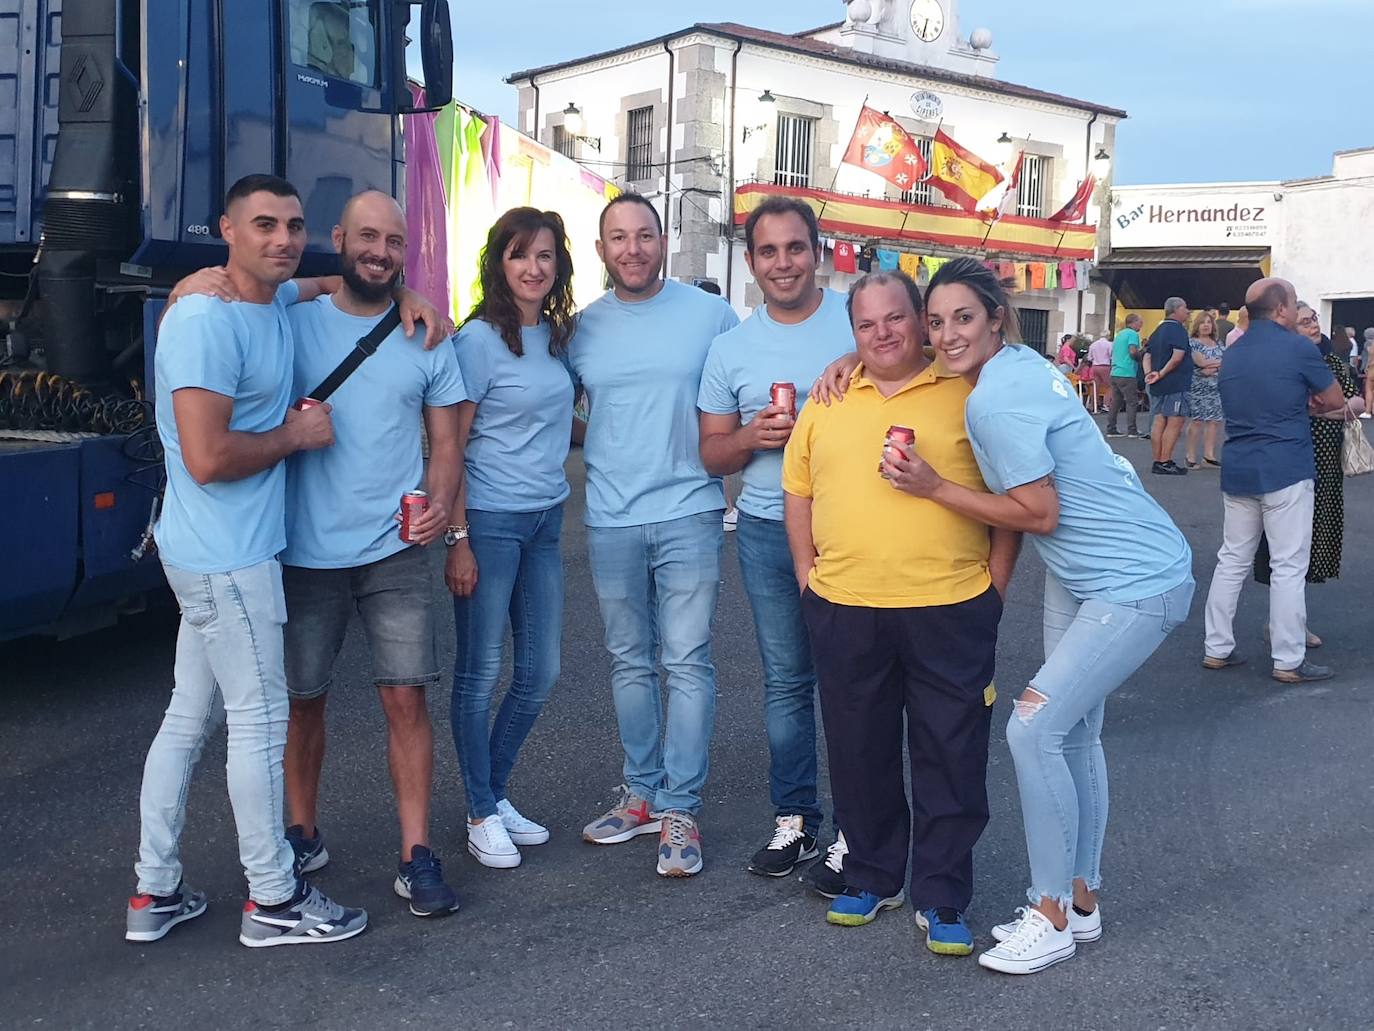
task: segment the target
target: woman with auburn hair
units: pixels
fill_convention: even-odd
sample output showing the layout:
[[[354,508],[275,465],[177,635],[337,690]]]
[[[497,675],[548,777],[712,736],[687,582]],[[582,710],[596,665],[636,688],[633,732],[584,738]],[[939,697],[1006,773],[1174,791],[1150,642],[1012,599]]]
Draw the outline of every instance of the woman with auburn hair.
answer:
[[[1203,451],[1202,458],[1209,467],[1218,468],[1217,449],[1219,431],[1223,418],[1218,379],[1225,344],[1216,339],[1216,320],[1208,311],[1199,311],[1193,317],[1190,329],[1190,350],[1195,369],[1189,392],[1191,418],[1186,431],[1186,461],[1189,469],[1198,467],[1198,442],[1202,439]]]
[[[456,655],[450,718],[468,801],[468,852],[487,867],[510,868],[520,865],[519,846],[547,842],[549,830],[522,815],[508,799],[507,785],[517,754],[559,676],[563,596],[560,538],[564,501],[571,491],[563,470],[573,431],[573,383],[563,360],[575,327],[571,255],[560,215],[522,206],[504,213],[491,228],[480,261],[481,298],[462,325],[454,340],[468,398],[458,409],[466,464],[447,535],[446,583],[454,596]],[[513,678],[493,724],[489,724],[491,701],[500,672],[502,647],[507,621],[513,634]]]

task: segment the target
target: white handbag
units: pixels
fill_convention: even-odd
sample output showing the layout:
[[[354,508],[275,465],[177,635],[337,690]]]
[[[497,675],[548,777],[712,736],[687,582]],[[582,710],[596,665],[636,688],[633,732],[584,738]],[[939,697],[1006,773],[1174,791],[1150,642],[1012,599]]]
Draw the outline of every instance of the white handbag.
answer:
[[[1360,420],[1354,416],[1347,403],[1342,452],[1342,468],[1346,476],[1358,476],[1374,471],[1374,448],[1367,439]]]

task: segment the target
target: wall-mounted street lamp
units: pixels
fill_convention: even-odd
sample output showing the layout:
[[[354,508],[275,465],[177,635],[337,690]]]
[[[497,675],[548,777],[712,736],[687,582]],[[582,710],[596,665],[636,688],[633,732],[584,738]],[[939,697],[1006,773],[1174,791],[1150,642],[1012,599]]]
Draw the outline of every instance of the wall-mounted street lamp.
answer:
[[[1111,158],[1105,148],[1100,146],[1092,162],[1092,167],[1093,173],[1099,181],[1105,180],[1110,170],[1111,164]]]
[[[747,142],[751,135],[763,132],[769,127],[767,109],[757,111],[759,117],[764,119],[760,124],[744,126],[742,130],[742,140]],[[776,98],[769,89],[765,89],[755,101],[755,105],[776,105]]]
[[[570,102],[563,112],[564,118],[563,127],[576,141],[584,144],[597,152],[601,151],[602,138],[583,135],[585,121],[580,110],[574,103]]]

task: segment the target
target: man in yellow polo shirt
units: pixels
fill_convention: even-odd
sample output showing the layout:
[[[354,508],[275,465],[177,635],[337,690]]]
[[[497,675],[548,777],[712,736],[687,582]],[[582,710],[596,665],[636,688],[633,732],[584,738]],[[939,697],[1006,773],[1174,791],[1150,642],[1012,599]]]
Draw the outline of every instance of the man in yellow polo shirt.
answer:
[[[958,376],[944,374],[925,356],[923,306],[916,284],[900,273],[873,273],[852,286],[848,306],[859,359],[842,402],[804,406],[784,455],[785,520],[817,670],[837,825],[843,827],[849,850],[845,861],[846,893],[835,899],[827,918],[832,924],[861,925],[902,904],[910,855],[912,899],[932,952],[969,955],[973,941],[964,917],[972,892],[972,851],[989,818],[985,783],[998,623],[1020,536],[998,531],[896,489],[878,471],[889,426],[914,429],[916,452],[948,479],[978,490],[986,490],[967,437],[963,412],[970,387]],[[912,776],[910,809],[903,781],[902,729],[905,712]]]

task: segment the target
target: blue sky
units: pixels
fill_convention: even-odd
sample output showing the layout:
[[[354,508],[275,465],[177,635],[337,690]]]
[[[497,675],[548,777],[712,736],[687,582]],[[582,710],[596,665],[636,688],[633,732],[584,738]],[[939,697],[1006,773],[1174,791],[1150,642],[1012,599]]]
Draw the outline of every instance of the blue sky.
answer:
[[[1332,151],[1374,145],[1374,0],[1157,0],[1152,4],[1066,0],[1057,4],[1006,0],[961,0],[961,34],[981,25],[992,29],[1002,79],[1123,108],[1131,116],[1119,129],[1113,176],[1121,184],[1295,178],[1329,173]],[[509,72],[567,59],[658,36],[696,22],[733,21],[779,31],[799,31],[843,18],[843,0],[699,0],[687,5],[648,0],[612,6],[589,0],[539,0],[478,4],[461,0],[453,4],[456,95],[466,102],[514,122],[516,92],[502,80]]]

